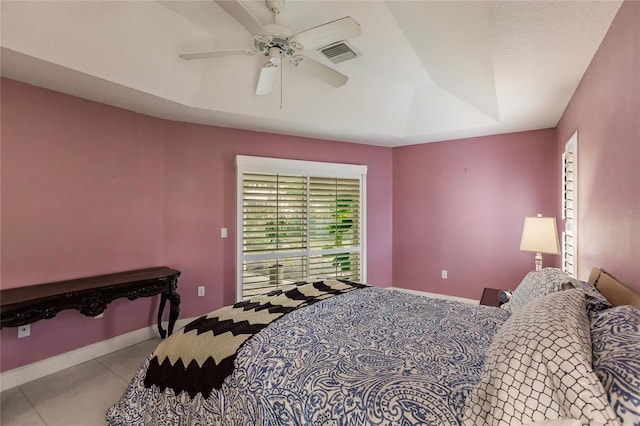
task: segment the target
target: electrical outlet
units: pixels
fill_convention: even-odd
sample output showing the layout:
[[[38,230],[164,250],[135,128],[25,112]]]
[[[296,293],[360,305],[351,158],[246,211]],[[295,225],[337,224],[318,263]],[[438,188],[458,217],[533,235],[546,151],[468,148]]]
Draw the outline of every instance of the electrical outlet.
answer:
[[[22,338],[30,336],[30,325],[28,324],[26,325],[25,325],[18,327],[18,338]]]
[[[228,232],[227,228],[221,228],[221,238],[227,238],[228,234]]]
[[[203,286],[198,286],[198,297],[203,297],[205,294],[205,287]]]
[[[447,270],[442,270],[442,276],[441,274],[442,279],[447,279]]]

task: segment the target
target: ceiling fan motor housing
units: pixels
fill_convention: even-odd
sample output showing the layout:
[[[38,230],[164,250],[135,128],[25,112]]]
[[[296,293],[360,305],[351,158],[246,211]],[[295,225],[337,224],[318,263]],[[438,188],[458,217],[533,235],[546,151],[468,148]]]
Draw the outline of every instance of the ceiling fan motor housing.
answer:
[[[284,56],[291,56],[295,53],[295,49],[289,44],[289,39],[291,32],[289,29],[283,26],[274,24],[264,26],[268,33],[269,34],[261,35],[254,35],[254,45],[257,51],[271,58],[271,56],[269,52],[271,48],[279,48]]]

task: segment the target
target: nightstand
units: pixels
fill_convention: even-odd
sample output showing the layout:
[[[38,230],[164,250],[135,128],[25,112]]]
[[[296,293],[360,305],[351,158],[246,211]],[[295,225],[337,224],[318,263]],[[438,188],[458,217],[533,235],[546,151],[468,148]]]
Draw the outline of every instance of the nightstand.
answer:
[[[499,296],[498,295],[501,290],[502,289],[484,288],[480,302],[480,305],[499,307],[501,304],[499,300]]]

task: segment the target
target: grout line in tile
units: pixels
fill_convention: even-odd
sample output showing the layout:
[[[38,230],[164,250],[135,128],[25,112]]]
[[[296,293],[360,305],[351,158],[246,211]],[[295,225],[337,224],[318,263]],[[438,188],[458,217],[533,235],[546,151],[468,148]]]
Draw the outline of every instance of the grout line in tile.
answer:
[[[131,379],[127,379],[121,376],[118,372],[111,368],[106,364],[101,361],[100,360],[99,358],[95,358],[95,362],[96,361],[99,363],[112,373],[122,380],[125,384],[126,385],[128,385]]]
[[[31,408],[36,414],[40,419],[45,426],[48,424],[46,422],[39,411],[28,396],[24,391],[21,386],[18,386],[18,389],[20,392],[28,402]]]

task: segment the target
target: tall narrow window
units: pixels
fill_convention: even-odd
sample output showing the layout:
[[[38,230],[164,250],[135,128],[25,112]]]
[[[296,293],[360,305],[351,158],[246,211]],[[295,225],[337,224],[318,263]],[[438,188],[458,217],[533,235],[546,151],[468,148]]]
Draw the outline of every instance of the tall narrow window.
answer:
[[[576,132],[570,138],[565,147],[562,157],[562,218],[564,221],[564,229],[562,233],[562,270],[567,272],[572,276],[576,277],[577,273],[577,210],[578,206],[577,187],[578,168],[577,153],[578,133]]]
[[[243,156],[236,156],[238,190],[238,235],[237,300],[264,293],[288,284],[307,279],[331,277],[365,281],[365,188],[366,166],[314,162]]]

